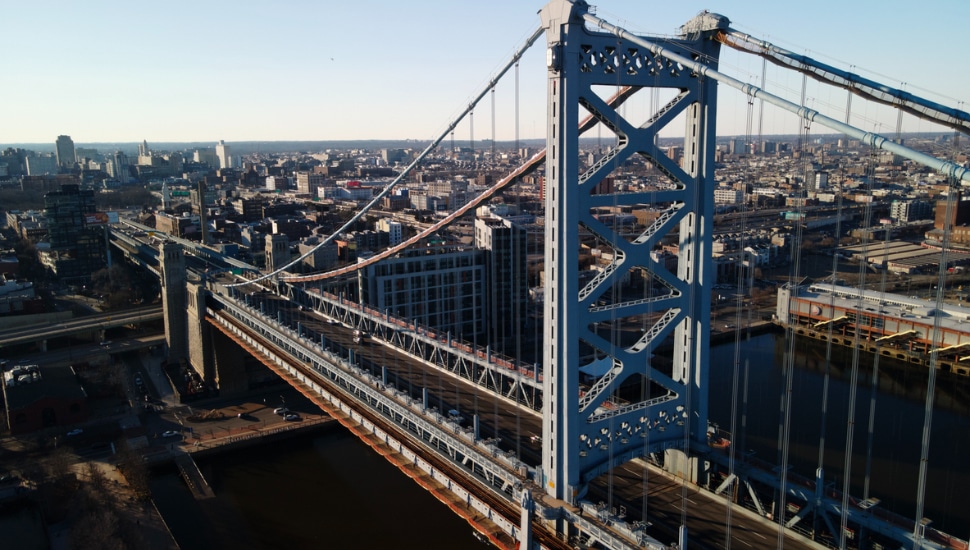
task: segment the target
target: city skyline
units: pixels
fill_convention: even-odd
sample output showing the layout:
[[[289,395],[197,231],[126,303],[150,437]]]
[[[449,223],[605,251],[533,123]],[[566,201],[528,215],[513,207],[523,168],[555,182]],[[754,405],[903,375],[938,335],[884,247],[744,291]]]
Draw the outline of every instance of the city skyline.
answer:
[[[436,136],[540,22],[536,13],[546,2],[523,4],[510,1],[477,4],[360,2],[325,5],[290,1],[267,10],[263,4],[213,2],[198,6],[176,1],[157,11],[143,5],[108,1],[92,4],[57,3],[57,10],[41,10],[23,5],[7,6],[8,25],[0,44],[16,54],[8,59],[8,85],[0,95],[0,143],[50,143],[64,133],[79,143],[120,142],[164,142],[382,140],[428,140]],[[970,17],[970,4],[947,0],[934,3],[934,10],[911,4],[868,6],[824,0],[797,14],[786,5],[750,5],[727,0],[689,6],[648,6],[629,0],[595,3],[598,15],[633,32],[670,35],[703,8],[728,16],[734,28],[846,70],[840,59],[853,59],[852,69],[885,84],[894,85],[949,106],[963,109],[970,77],[949,64],[959,50],[958,33],[936,32],[940,12],[955,21]],[[541,138],[545,131],[543,37],[521,62],[519,139]],[[721,85],[718,134],[744,134],[746,103],[742,95]],[[759,84],[762,60],[723,47],[721,69],[741,80]],[[498,141],[515,140],[511,74],[496,88]],[[836,118],[844,117],[845,92],[809,83],[806,103]],[[884,133],[894,132],[895,120],[859,100],[853,102],[854,125]],[[796,100],[801,87],[801,76],[769,66],[767,90]],[[455,130],[456,140],[491,139],[491,107],[487,96],[476,115],[474,135],[466,122]],[[798,122],[790,115],[766,110],[764,134],[798,132]],[[940,127],[906,116],[903,131],[941,131]]]

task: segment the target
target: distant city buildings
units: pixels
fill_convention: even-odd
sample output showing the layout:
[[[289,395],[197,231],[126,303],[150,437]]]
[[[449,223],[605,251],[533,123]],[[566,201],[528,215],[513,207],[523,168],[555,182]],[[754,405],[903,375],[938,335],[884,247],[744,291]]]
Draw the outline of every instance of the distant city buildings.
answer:
[[[933,206],[930,202],[922,200],[893,200],[890,207],[890,218],[896,221],[904,223],[917,220],[928,220],[933,218],[934,214]]]
[[[123,183],[127,183],[130,177],[130,170],[129,161],[127,155],[120,151],[115,151],[107,164],[108,174],[113,178]]]
[[[328,178],[324,174],[305,171],[296,172],[296,185],[298,193],[304,193],[313,196],[317,196],[318,189],[324,186]]]
[[[57,174],[59,170],[59,166],[58,157],[53,154],[36,154],[25,159],[26,163],[27,175],[34,176],[52,174]]]
[[[73,167],[77,160],[74,143],[70,136],[64,135],[59,135],[56,140],[55,145],[57,165],[61,168],[69,169]]]
[[[231,147],[225,144],[224,140],[220,140],[215,149],[215,154],[218,160],[218,164],[217,168],[223,169],[232,168]]]
[[[377,230],[388,234],[388,246],[395,246],[403,241],[403,224],[399,222],[383,218],[376,223]]]
[[[206,148],[194,150],[193,157],[194,162],[205,164],[212,169],[216,169],[220,168],[220,158],[214,149]]]

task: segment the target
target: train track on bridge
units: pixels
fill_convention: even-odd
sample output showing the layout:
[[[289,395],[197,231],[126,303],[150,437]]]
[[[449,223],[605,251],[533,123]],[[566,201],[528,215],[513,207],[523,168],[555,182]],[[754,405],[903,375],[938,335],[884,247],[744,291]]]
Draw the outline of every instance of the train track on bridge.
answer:
[[[441,495],[440,491],[451,491],[445,487],[437,488],[424,481],[427,476],[416,474],[411,467],[396,458],[399,453],[368,433],[361,431],[361,424],[336,408],[308,385],[278,365],[269,357],[216,322],[209,320],[210,324],[231,339],[290,384],[323,410],[430,492],[479,531],[489,537],[490,542],[500,547],[515,548],[518,544],[498,528],[488,529],[471,515],[474,511],[465,506],[462,500]],[[464,471],[438,455],[425,449],[414,437],[380,415],[364,407],[355,408],[356,412],[386,432],[392,434],[412,452],[467,490],[510,523],[517,526],[521,511],[509,501],[498,496]],[[291,367],[335,394],[343,395],[343,389],[335,386],[302,361],[292,356],[285,350],[265,340],[229,316],[219,316],[225,321],[254,338],[259,339],[279,357],[285,358]],[[551,532],[545,524],[533,519],[531,523],[534,541],[548,549],[571,549],[570,545],[560,538],[560,534]],[[346,397],[345,402],[352,403],[352,399]]]

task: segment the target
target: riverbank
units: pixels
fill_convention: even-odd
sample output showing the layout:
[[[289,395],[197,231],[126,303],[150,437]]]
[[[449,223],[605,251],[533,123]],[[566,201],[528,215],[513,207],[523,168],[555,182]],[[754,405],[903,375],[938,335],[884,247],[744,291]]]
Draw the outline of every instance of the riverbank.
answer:
[[[930,354],[922,352],[911,351],[904,348],[879,345],[880,338],[875,340],[862,340],[858,342],[859,349],[873,355],[878,355],[891,358],[914,367],[929,368],[932,359]],[[857,343],[855,336],[844,336],[827,331],[820,331],[810,327],[800,325],[793,328],[796,335],[810,338],[823,343],[830,341],[834,344],[851,350]],[[962,355],[945,356],[941,354],[936,357],[936,367],[938,371],[951,373],[965,377],[970,377],[970,366],[961,362]],[[787,330],[785,326],[779,323],[778,326],[781,331]]]

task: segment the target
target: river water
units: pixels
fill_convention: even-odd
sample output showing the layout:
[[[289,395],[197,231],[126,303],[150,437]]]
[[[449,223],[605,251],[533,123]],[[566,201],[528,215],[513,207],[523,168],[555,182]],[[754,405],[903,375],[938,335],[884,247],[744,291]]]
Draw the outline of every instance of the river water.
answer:
[[[871,457],[870,497],[879,498],[883,507],[909,518],[914,518],[928,370],[880,356]],[[938,375],[929,450],[924,517],[933,519],[933,526],[960,538],[970,538],[970,474],[966,454],[970,449],[970,381],[965,377],[943,374]],[[740,450],[754,450],[755,456],[775,465],[782,462],[778,449],[779,431],[782,422],[781,397],[786,386],[785,357],[789,347],[782,335],[766,334],[742,342],[739,357],[736,435],[731,436]],[[795,342],[788,462],[796,474],[814,479],[822,433],[821,416],[827,348],[825,344],[802,337]],[[825,433],[824,469],[826,481],[835,483],[837,491],[843,488],[851,390],[852,350],[840,347],[832,347]],[[868,449],[873,355],[860,352],[850,471],[850,495],[863,497]],[[711,392],[710,417],[723,429],[730,429],[735,344],[718,346],[712,356],[710,387],[723,390]],[[748,365],[748,402],[746,408],[743,401],[745,359]],[[740,417],[746,411],[747,429],[742,431]]]
[[[194,501],[174,469],[159,472],[153,479],[152,490],[156,503],[182,550],[241,549],[403,548],[466,548],[481,544],[472,537],[472,528],[461,518],[347,431],[339,427],[309,435],[226,453],[198,460],[200,468],[214,490],[216,498],[203,501]]]
[[[351,434],[339,428],[264,446],[248,448],[201,460],[199,465],[218,497],[201,503],[193,500],[173,469],[155,476],[152,488],[157,504],[181,546],[186,550],[220,548],[463,548],[478,545],[468,524]],[[911,518],[914,513],[926,383],[925,371],[880,357],[869,496],[880,498],[881,506]],[[933,520],[934,526],[963,539],[970,537],[970,473],[964,453],[970,448],[970,384],[964,377],[939,376],[930,447],[925,516]],[[786,381],[783,368],[787,345],[782,335],[766,334],[741,342],[738,373],[737,426],[732,437],[738,448],[753,450],[758,458],[777,464],[781,395]],[[795,341],[789,463],[796,474],[813,477],[818,461],[826,345],[802,338]],[[826,429],[825,477],[842,489],[850,391],[851,351],[836,347],[832,353]],[[853,496],[862,496],[868,441],[872,356],[861,353],[850,478]],[[712,354],[711,383],[710,417],[724,429],[730,429],[735,349],[734,343],[716,346]],[[746,406],[743,400],[745,360],[748,366]],[[742,411],[747,415],[747,429],[740,430]]]

